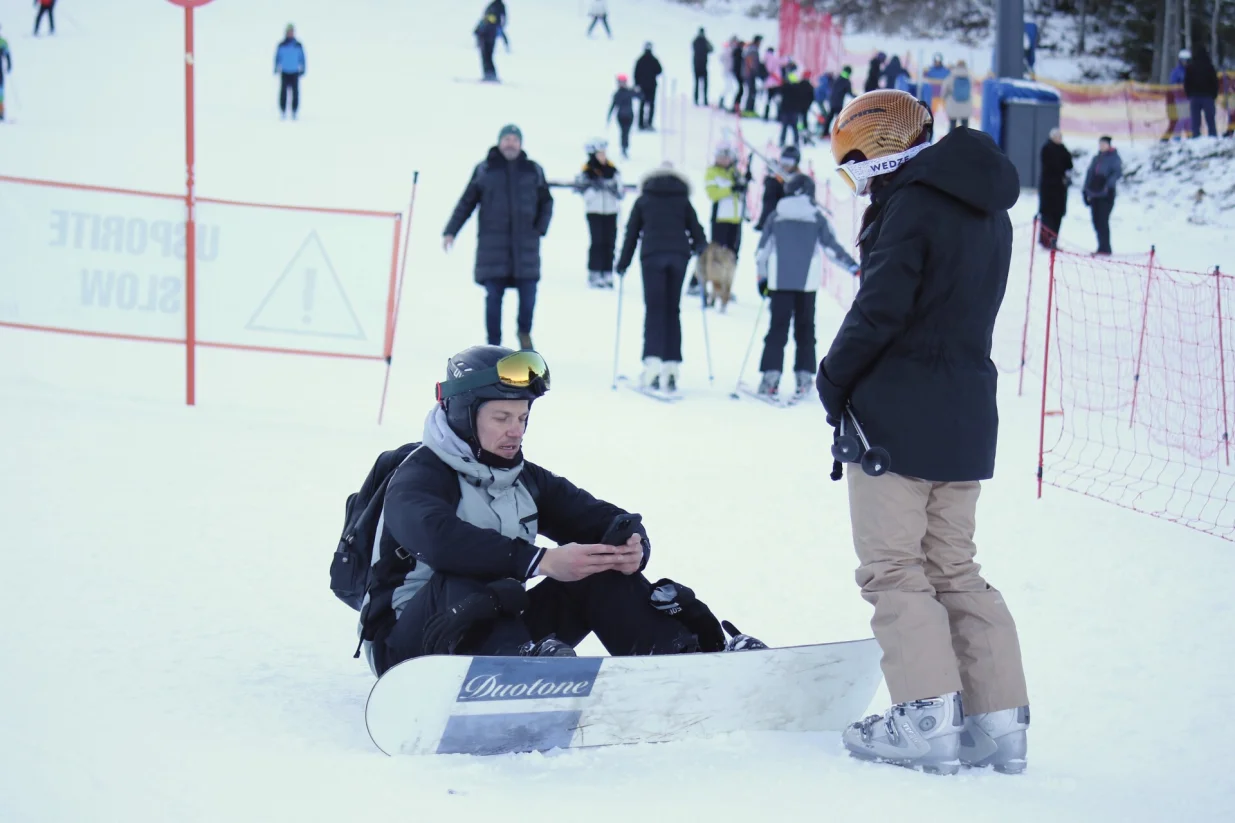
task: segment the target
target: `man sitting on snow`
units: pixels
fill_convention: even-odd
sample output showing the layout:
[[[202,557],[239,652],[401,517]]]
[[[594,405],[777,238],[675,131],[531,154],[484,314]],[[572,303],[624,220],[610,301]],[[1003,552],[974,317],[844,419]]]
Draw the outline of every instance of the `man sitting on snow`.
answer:
[[[446,381],[438,384],[438,400],[425,421],[422,446],[411,453],[391,477],[384,504],[382,541],[393,540],[415,558],[414,568],[375,583],[370,599],[382,613],[369,650],[374,671],[379,674],[403,660],[427,654],[574,656],[574,647],[593,631],[611,655],[648,655],[767,648],[726,623],[733,638],[726,643],[721,624],[690,589],[666,578],[651,584],[641,573],[648,560],[651,545],[641,524],[618,545],[606,545],[607,532],[628,512],[595,497],[561,477],[525,460],[522,450],[531,404],[549,389],[549,370],[539,353],[478,345],[449,358]],[[555,549],[535,546],[538,532],[559,543]],[[524,585],[537,575],[548,578],[527,591]]]

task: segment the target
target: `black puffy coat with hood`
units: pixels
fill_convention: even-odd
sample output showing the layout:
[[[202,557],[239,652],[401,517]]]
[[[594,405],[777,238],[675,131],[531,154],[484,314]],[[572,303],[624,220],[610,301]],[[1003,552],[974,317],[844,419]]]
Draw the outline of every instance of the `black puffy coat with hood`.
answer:
[[[1008,212],[1021,193],[1015,168],[987,134],[973,129],[958,129],[923,151],[873,193],[860,238],[862,278],[858,293],[820,367],[816,381],[821,400],[831,416],[838,419],[848,398],[871,444],[888,449],[891,472],[936,482],[985,480],[993,476],[998,429],[997,370],[990,358],[994,324],[1005,292],[1012,247],[1012,230]]]
[[[702,253],[706,245],[706,238],[690,199],[691,187],[687,178],[675,170],[661,167],[648,172],[641,182],[640,195],[634,204],[628,218],[623,246],[616,270],[622,273],[630,267],[637,245],[641,244],[641,257],[659,254],[679,254],[685,257]]]
[[[553,210],[553,200],[542,168],[522,152],[513,160],[507,160],[495,146],[490,149],[487,159],[476,167],[442,234],[456,236],[478,205],[480,210],[474,273],[475,282],[482,284],[488,281],[540,280],[540,240],[548,232]]]

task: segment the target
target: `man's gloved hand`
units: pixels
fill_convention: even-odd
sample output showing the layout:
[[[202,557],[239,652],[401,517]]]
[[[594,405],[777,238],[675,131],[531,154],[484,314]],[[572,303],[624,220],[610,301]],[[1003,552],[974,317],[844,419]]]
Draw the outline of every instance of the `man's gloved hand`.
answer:
[[[696,598],[694,592],[689,588],[669,579],[665,578],[654,583],[650,601],[652,606],[661,612],[677,618],[697,637],[702,651],[707,652],[716,652],[725,650],[725,637],[720,623],[708,607],[701,601]]]
[[[423,634],[423,654],[454,654],[469,632],[481,621],[492,620],[502,615],[517,616],[525,610],[528,604],[528,598],[522,584],[515,580],[507,578],[489,583],[484,591],[470,595],[446,611],[432,616],[426,623]]]
[[[825,360],[820,362],[816,377],[816,385],[819,396],[827,413],[829,425],[838,426],[848,399],[847,392],[831,382],[826,371]]]
[[[758,291],[761,298],[768,296],[769,292],[767,278],[759,278],[757,281]]]

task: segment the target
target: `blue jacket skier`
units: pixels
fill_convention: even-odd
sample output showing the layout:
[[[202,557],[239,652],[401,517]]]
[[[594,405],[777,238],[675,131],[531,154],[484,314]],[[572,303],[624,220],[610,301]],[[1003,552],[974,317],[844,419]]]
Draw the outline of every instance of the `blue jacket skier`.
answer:
[[[287,115],[289,92],[293,119],[297,118],[299,103],[299,80],[306,72],[306,62],[303,45],[294,37],[294,26],[290,24],[286,27],[284,40],[277,46],[274,63],[274,73],[281,75],[281,82],[279,98],[279,108],[284,119]]]
[[[2,37],[0,37],[0,121],[4,121],[4,83],[6,66],[9,73],[12,71],[12,60],[7,41]]]

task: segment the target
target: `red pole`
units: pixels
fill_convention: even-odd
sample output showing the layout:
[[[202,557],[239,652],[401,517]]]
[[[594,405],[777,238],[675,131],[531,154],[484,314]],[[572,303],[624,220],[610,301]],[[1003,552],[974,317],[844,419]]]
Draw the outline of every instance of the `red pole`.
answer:
[[[185,304],[186,320],[186,405],[195,406],[195,354],[196,340],[195,317],[196,233],[194,184],[195,163],[194,80],[194,21],[193,6],[185,6],[185,72],[186,94],[186,260]]]
[[[1050,253],[1050,259],[1044,352],[1042,390],[1040,414],[1040,434],[1039,459],[1037,473],[1038,488],[1037,497],[1041,499],[1044,470],[1044,449],[1046,406],[1049,366],[1049,351],[1055,281],[1055,270],[1056,250],[1052,249]]]
[[[1148,264],[1149,270],[1143,303],[1142,324],[1138,344],[1138,351],[1134,374],[1134,383],[1129,423],[1130,429],[1134,423],[1137,398],[1139,390],[1139,381],[1142,363],[1143,347],[1147,324],[1147,309],[1153,275],[1153,266],[1155,258],[1156,246],[1152,246]]]
[[[402,215],[396,215],[393,230],[392,257],[389,281],[388,286],[386,331],[384,345],[384,356],[388,361],[392,354],[395,302],[399,263],[400,237],[402,226]]]
[[[393,312],[390,322],[386,361],[387,366],[379,409],[378,425],[382,425],[392,363],[393,349],[398,316],[403,292],[403,286],[406,280],[406,271],[410,245],[410,233],[418,184],[419,170],[413,173],[413,184],[405,233],[403,255]]]
[[[1039,217],[1035,215],[1033,223],[1029,261],[1029,267],[1026,297],[1025,320],[1024,318],[1019,376],[1018,381],[1018,397],[1023,394],[1023,381],[1027,356],[1027,345],[1028,327],[1030,320],[1032,285],[1032,277],[1034,269],[1034,257],[1040,229],[1039,222]]]
[[[1221,299],[1222,277],[1219,266],[1215,266],[1214,272],[1217,290],[1218,347],[1220,359],[1220,373],[1219,380],[1222,391],[1222,414],[1223,438],[1226,454],[1226,464],[1230,466],[1230,447],[1226,383],[1222,306]]]

